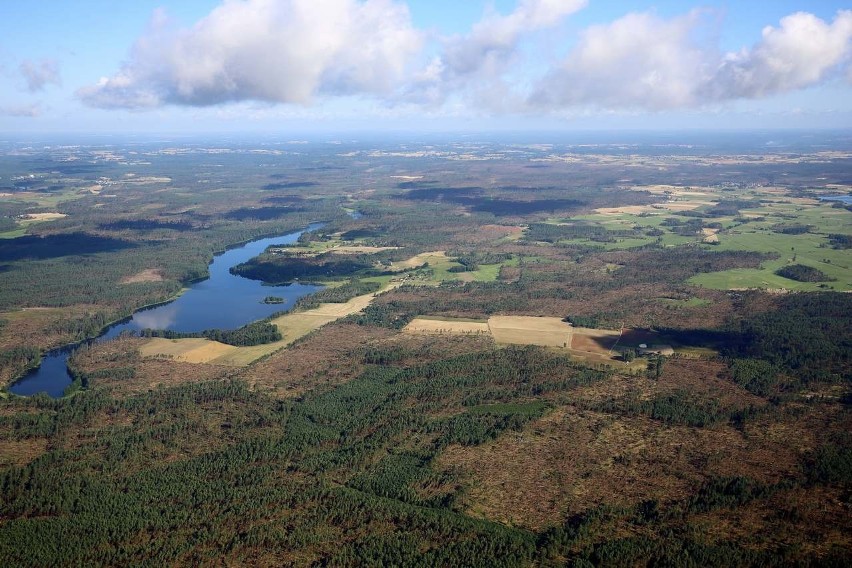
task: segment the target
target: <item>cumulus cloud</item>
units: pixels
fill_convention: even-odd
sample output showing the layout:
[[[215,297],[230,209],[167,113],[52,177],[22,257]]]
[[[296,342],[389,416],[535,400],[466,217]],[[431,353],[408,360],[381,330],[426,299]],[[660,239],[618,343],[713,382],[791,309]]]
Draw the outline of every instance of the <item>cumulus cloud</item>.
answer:
[[[49,84],[59,85],[61,83],[58,63],[55,60],[46,59],[36,62],[25,59],[19,66],[19,71],[26,81],[27,89],[31,92],[37,92],[42,90]]]
[[[521,0],[516,9],[508,15],[489,15],[474,26],[470,34],[449,40],[441,60],[445,69],[450,73],[457,75],[464,75],[484,71],[496,71],[503,70],[516,49],[519,39],[525,34],[551,27],[562,21],[565,17],[578,11],[587,4],[587,0]]]
[[[778,28],[766,27],[759,42],[751,48],[734,53],[723,53],[714,47],[696,42],[701,26],[705,25],[702,13],[697,12],[667,20],[650,13],[630,14],[610,24],[588,28],[582,35],[578,44],[561,64],[539,82],[529,100],[533,107],[557,108],[578,105],[589,105],[607,108],[634,108],[656,110],[673,108],[694,107],[737,99],[765,97],[818,84],[847,64],[852,53],[852,11],[840,11],[830,24],[809,13],[796,13],[782,19]]]
[[[699,11],[667,21],[652,14],[630,14],[610,24],[591,27],[584,31],[577,46],[557,69],[547,75],[533,94],[532,100],[536,105],[559,106],[593,103],[602,107],[639,106],[650,108],[660,108],[690,105],[695,98],[694,88],[707,79],[711,62],[709,56],[702,47],[693,43],[692,34],[701,18]]]
[[[514,11],[507,15],[491,13],[475,24],[469,33],[444,39],[441,52],[420,73],[413,76],[404,98],[410,101],[433,104],[443,103],[451,94],[466,92],[487,108],[514,107],[518,95],[501,78],[517,63],[516,56],[519,43],[526,35],[555,26],[587,4],[587,0],[521,0]]]
[[[77,92],[87,105],[109,108],[140,108],[171,104],[203,106],[235,101],[250,100],[278,103],[309,103],[318,93],[341,94],[386,93],[396,87],[411,57],[421,50],[422,36],[411,24],[408,6],[395,0],[227,0],[191,28],[173,30],[161,13],[156,14],[148,32],[136,42],[129,61],[115,74]]]
[[[803,12],[794,13],[782,19],[778,28],[768,26],[763,29],[761,41],[752,49],[726,55],[714,78],[714,93],[717,98],[748,98],[761,97],[806,87],[819,83],[842,63],[847,63],[852,52],[852,11],[840,11],[831,25],[811,14]]]
[[[852,11],[839,11],[831,22],[801,11],[783,18],[776,26],[767,26],[755,45],[725,54],[715,41],[720,21],[712,11],[698,10],[668,19],[653,13],[631,13],[609,23],[588,27],[576,36],[566,37],[560,24],[587,4],[587,0],[520,0],[508,15],[490,11],[466,33],[449,37],[431,37],[436,55],[428,62],[425,57],[426,34],[414,28],[405,0],[226,0],[191,28],[177,29],[158,11],[147,31],[135,42],[127,62],[114,74],[76,92],[87,105],[105,108],[151,108],[167,105],[205,106],[245,101],[307,105],[322,95],[372,95],[381,104],[419,111],[424,108],[502,113],[570,113],[598,109],[612,112],[704,108],[734,100],[766,97],[823,83],[834,78],[852,83]],[[26,73],[32,91],[51,83],[50,66],[29,64]],[[556,51],[569,49],[564,57],[549,59],[538,48],[540,39]]]

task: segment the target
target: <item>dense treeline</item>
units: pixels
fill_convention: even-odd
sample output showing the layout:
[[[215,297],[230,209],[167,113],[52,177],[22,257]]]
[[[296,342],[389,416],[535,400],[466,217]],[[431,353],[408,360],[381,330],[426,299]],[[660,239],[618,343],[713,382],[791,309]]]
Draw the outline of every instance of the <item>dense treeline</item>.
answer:
[[[614,242],[618,238],[632,237],[642,235],[641,231],[633,229],[622,229],[616,230],[608,229],[602,225],[582,222],[573,222],[569,224],[531,223],[525,234],[525,238],[531,241],[537,241],[555,243],[561,240],[584,239],[600,242]]]
[[[376,292],[381,288],[381,284],[373,281],[363,281],[359,279],[352,279],[340,285],[336,286],[327,287],[301,298],[295,303],[294,308],[303,310],[310,309],[317,307],[323,303],[344,303],[357,296],[363,295]]]
[[[481,265],[490,265],[502,263],[512,258],[512,255],[505,253],[497,253],[486,251],[448,251],[448,256],[455,257],[454,259],[460,266],[449,267],[448,272],[453,273],[461,273],[479,270]]]
[[[805,381],[815,380],[848,381],[852,378],[852,333],[850,329],[852,314],[852,296],[844,293],[822,292],[803,294],[789,294],[777,299],[777,307],[742,320],[738,328],[739,336],[728,345],[727,351],[735,356],[763,360],[775,366],[784,368]]]
[[[210,329],[197,332],[183,332],[168,330],[142,329],[139,334],[143,337],[161,337],[169,339],[194,338],[203,338],[235,346],[249,346],[265,344],[281,340],[282,336],[277,326],[267,321],[256,321],[234,330]]]
[[[774,272],[778,275],[793,280],[801,282],[823,282],[835,280],[816,268],[801,264],[793,264],[782,267]]]
[[[843,250],[847,249],[852,248],[852,235],[838,234],[830,234],[828,237],[832,248]]]
[[[771,226],[771,230],[783,234],[799,235],[809,233],[815,226],[792,223],[779,223]]]
[[[363,273],[372,269],[372,263],[363,255],[336,255],[329,252],[315,257],[289,257],[265,254],[231,268],[230,272],[236,275],[273,284],[287,283],[296,280],[327,279],[332,278],[349,277],[358,272]]]
[[[4,349],[0,349],[0,380],[4,384],[10,379],[18,376],[22,374],[27,370],[38,366],[41,360],[41,352],[36,348],[28,346],[21,346]]]
[[[648,400],[642,400],[630,396],[612,399],[602,402],[591,404],[584,403],[585,407],[599,411],[633,416],[642,415],[669,424],[697,427],[703,427],[712,425],[722,421],[740,421],[756,411],[752,408],[722,408],[716,400],[699,397],[687,391],[677,390],[672,392],[658,395]]]
[[[571,193],[571,198],[564,198],[565,192],[561,187],[526,188],[508,187],[487,191],[478,187],[435,187],[418,181],[404,188],[414,188],[398,195],[401,199],[452,204],[465,206],[472,212],[488,214],[498,217],[532,215],[544,213],[564,212],[568,213],[615,205],[638,205],[652,202],[654,197],[645,192],[624,192],[614,188],[603,187],[573,187]]]
[[[613,258],[623,259],[623,267],[612,273],[612,280],[617,287],[644,282],[661,282],[680,283],[695,275],[702,273],[723,271],[735,268],[758,268],[763,261],[774,258],[774,255],[743,251],[710,251],[689,245],[662,249],[651,248],[637,251],[628,256],[624,254],[611,254]]]

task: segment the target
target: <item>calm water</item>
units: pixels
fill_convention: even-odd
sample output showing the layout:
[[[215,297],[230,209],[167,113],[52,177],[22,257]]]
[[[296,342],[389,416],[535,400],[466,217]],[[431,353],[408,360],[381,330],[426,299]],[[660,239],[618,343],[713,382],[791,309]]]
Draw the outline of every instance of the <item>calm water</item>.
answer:
[[[234,329],[290,307],[298,299],[319,289],[313,285],[293,284],[285,286],[264,286],[259,282],[230,274],[229,268],[259,255],[270,245],[294,243],[304,230],[286,235],[254,241],[216,256],[209,267],[210,278],[193,285],[177,299],[167,304],[137,312],[129,319],[110,327],[94,341],[114,338],[124,331],[137,331],[146,328],[193,332],[214,328]],[[28,396],[42,391],[53,397],[61,396],[72,381],[67,369],[67,359],[74,347],[67,347],[49,352],[43,357],[42,364],[10,387],[11,393]],[[270,295],[285,298],[285,304],[263,304],[261,300]],[[308,231],[318,228],[320,224],[308,226]]]

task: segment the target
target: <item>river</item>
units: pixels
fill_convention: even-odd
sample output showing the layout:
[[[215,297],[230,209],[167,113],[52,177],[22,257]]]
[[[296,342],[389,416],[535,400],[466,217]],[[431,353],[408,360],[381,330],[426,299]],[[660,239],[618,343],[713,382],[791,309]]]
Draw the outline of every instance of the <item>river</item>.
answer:
[[[270,245],[295,243],[302,233],[319,228],[322,224],[313,224],[304,230],[276,237],[259,239],[217,255],[209,266],[209,278],[191,285],[185,292],[171,302],[137,312],[131,317],[108,327],[94,342],[111,339],[126,331],[138,331],[145,328],[192,332],[208,329],[234,329],[292,306],[296,300],[319,289],[316,285],[293,284],[282,286],[264,286],[261,282],[230,274],[229,269],[260,254]],[[67,366],[67,358],[79,344],[50,351],[44,355],[40,366],[32,370],[12,385],[8,391],[20,395],[29,395],[44,392],[53,397],[60,397],[72,381]],[[285,299],[284,304],[266,304],[261,301],[268,296],[277,296]]]

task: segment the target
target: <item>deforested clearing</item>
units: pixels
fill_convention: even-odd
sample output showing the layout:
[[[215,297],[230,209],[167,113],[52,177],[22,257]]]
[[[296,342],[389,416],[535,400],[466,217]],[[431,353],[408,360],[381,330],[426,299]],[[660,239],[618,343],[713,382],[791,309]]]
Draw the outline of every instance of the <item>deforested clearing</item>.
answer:
[[[439,334],[445,333],[456,334],[485,334],[490,333],[488,322],[476,322],[414,318],[403,330],[410,333]]]
[[[496,342],[501,343],[558,347],[571,347],[572,326],[556,317],[501,316],[500,316],[490,317],[488,324]]]
[[[200,338],[177,339],[153,338],[140,348],[140,354],[149,357],[163,357],[172,358],[178,361],[193,363],[209,363],[239,348],[218,342]]]
[[[127,284],[145,282],[160,282],[164,280],[161,271],[157,269],[146,269],[121,280],[121,284]]]

